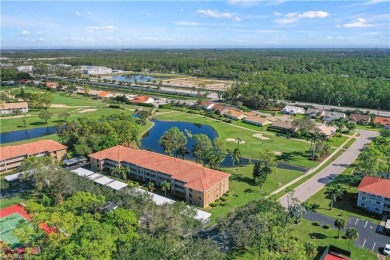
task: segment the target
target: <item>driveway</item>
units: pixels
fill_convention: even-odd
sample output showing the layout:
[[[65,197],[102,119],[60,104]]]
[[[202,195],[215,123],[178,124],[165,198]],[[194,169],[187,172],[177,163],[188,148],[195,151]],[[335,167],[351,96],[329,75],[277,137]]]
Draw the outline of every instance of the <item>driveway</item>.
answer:
[[[389,244],[390,242],[390,237],[376,232],[378,225],[374,223],[354,217],[350,217],[347,224],[347,228],[353,227],[357,229],[359,233],[359,238],[355,241],[355,245],[359,247],[363,247],[368,250],[378,252],[382,254],[383,253],[383,249],[386,243]]]
[[[307,181],[299,186],[295,190],[294,197],[303,202],[305,201],[316,193],[332,180],[340,174],[351,164],[355,161],[364,145],[370,143],[374,137],[375,137],[379,134],[376,132],[364,130],[357,130],[356,132],[360,133],[360,135],[352,145],[343,153],[339,157],[335,159],[333,163],[324,168],[324,169]],[[287,200],[287,195],[285,195],[279,199],[279,200],[283,206],[287,208],[288,201]]]

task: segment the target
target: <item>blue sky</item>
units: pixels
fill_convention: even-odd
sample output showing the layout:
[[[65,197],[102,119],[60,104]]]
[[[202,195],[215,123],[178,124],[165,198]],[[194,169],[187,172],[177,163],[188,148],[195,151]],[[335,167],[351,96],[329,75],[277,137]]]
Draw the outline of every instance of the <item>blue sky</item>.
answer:
[[[1,4],[1,49],[72,48],[226,48],[268,48],[301,47],[305,48],[340,47],[354,48],[359,47],[367,47],[390,48],[389,34],[390,28],[390,2],[381,0],[353,1],[291,1],[287,0],[261,1],[244,1],[238,0],[216,1],[33,1],[3,0]]]

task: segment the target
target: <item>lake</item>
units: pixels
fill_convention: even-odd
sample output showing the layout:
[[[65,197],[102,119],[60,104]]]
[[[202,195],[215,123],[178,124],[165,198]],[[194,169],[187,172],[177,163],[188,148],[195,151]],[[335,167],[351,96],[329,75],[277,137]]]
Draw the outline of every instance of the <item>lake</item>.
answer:
[[[113,80],[125,82],[133,82],[133,84],[135,80],[138,82],[144,82],[151,81],[155,80],[158,81],[162,79],[162,77],[157,77],[149,75],[133,74],[135,75],[128,74],[126,75],[116,75],[111,77],[112,79]]]
[[[14,131],[10,132],[0,133],[0,144],[3,144],[13,142],[26,140],[34,138],[41,137],[46,135],[55,134],[57,131],[55,127],[42,127],[44,128],[39,128]]]

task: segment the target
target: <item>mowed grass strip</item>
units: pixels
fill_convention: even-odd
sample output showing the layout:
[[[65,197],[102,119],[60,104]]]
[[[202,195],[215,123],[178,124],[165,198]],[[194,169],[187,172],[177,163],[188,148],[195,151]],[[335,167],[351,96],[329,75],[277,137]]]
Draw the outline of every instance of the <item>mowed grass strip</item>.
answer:
[[[296,171],[275,168],[275,172],[268,176],[267,180],[261,188],[253,181],[252,173],[254,164],[245,166],[230,168],[223,168],[220,170],[231,174],[230,181],[230,198],[225,205],[220,205],[215,208],[209,208],[208,211],[212,214],[211,219],[214,224],[218,217],[225,216],[236,208],[243,206],[253,200],[257,200],[264,197],[271,192],[300,176],[303,173]]]

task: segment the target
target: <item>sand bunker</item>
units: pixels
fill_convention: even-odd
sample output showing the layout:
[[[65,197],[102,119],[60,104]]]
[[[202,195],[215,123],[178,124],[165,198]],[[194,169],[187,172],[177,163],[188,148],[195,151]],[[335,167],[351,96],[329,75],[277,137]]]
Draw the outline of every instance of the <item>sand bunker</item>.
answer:
[[[226,141],[230,142],[234,142],[238,143],[236,139],[234,138],[227,138]],[[241,139],[240,144],[244,144],[245,142],[246,141],[242,140]]]
[[[65,108],[70,107],[64,104],[52,104],[51,107],[54,108]]]
[[[267,140],[271,139],[262,135],[264,134],[258,133],[256,134],[255,134],[252,136],[260,139],[263,140]]]
[[[85,109],[78,111],[78,113],[83,113],[96,111],[98,109]]]
[[[274,150],[274,154],[279,156],[283,154],[283,152],[275,151]]]

